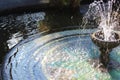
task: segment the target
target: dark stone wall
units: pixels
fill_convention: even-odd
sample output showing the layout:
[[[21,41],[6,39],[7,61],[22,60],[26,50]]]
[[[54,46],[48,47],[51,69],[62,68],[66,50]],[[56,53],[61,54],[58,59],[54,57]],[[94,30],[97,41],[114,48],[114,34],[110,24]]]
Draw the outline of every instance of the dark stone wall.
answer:
[[[35,5],[48,3],[49,0],[0,0],[0,12],[2,10],[14,8],[19,7],[26,6]]]
[[[68,5],[69,4],[73,6],[79,5],[81,0],[4,0],[0,0],[0,12],[6,10],[15,9],[16,8],[20,8],[29,7],[30,6],[31,7],[36,5],[41,7],[41,5],[45,4],[49,4],[49,6],[52,5],[56,7],[60,6],[61,8],[61,5],[66,5],[67,4]],[[84,1],[89,2],[89,0],[88,0],[82,0],[82,1],[86,2]]]
[[[8,13],[6,14],[13,13],[19,12],[17,13],[24,12],[31,12],[29,11],[33,12],[34,10],[38,10],[39,12],[40,9],[47,8],[48,10],[48,7],[52,7],[51,6],[56,8],[60,8],[67,4],[68,7],[68,4],[73,11],[76,10],[73,8],[78,8],[79,4],[82,5],[89,4],[95,0],[0,0],[0,15],[3,14]],[[105,2],[108,0],[103,0]]]
[[[57,2],[69,2],[71,1],[71,3],[73,1],[73,3],[76,2],[82,1],[79,3],[84,4],[89,4],[95,0],[71,0],[69,1],[69,0],[68,1],[64,0],[0,0],[0,11],[2,11],[8,9],[13,9],[14,8],[27,6],[38,5],[47,4],[52,2],[53,6],[54,4],[58,5],[61,4]],[[108,0],[103,0],[106,1]]]
[[[12,13],[20,12],[18,13],[23,12],[33,12],[34,10],[38,10],[39,11],[41,9],[47,8],[47,9],[51,7],[54,8],[63,8],[65,6],[70,6],[70,8],[74,10],[73,8],[77,8],[79,5],[81,0],[0,0],[0,15],[1,15],[5,13],[9,14],[9,13],[13,12]]]
[[[49,0],[0,0],[0,16],[5,15],[16,13],[32,12],[33,12],[43,8],[43,7],[47,7],[45,6],[49,4]]]
[[[0,0],[0,10],[8,9],[17,7],[21,7],[22,6],[35,4],[35,3],[39,1],[37,0]]]

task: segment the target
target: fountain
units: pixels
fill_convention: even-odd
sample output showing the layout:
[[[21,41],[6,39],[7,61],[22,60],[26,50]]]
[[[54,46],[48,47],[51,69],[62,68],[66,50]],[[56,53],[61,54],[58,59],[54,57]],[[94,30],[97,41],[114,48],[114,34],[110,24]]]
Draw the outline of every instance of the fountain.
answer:
[[[43,36],[40,34],[35,35],[30,38],[23,41],[13,48],[7,56],[6,55],[5,62],[3,68],[3,79],[6,80],[10,79],[13,80],[20,80],[24,79],[25,80],[85,80],[89,79],[91,80],[96,79],[101,80],[110,79],[110,75],[107,73],[102,73],[96,68],[94,68],[94,64],[95,66],[96,64],[92,58],[94,58],[98,57],[98,51],[95,45],[94,45],[90,39],[89,34],[93,32],[95,30],[87,29],[85,30],[69,30],[57,32],[50,34],[48,34]],[[19,77],[17,76],[18,74],[19,76]],[[87,77],[90,76],[89,78]],[[94,50],[94,54],[93,52]]]
[[[97,29],[77,29],[80,27],[74,26],[67,26],[64,27],[59,24],[57,28],[57,25],[54,25],[56,23],[61,23],[57,20],[62,19],[63,20],[60,15],[57,16],[53,13],[49,14],[49,18],[47,12],[44,16],[44,13],[43,16],[47,17],[47,22],[53,21],[54,24],[51,26],[55,26],[54,27],[50,27],[50,25],[48,25],[52,31],[51,32],[48,27],[44,32],[44,28],[43,31],[44,26],[41,22],[42,27],[40,28],[41,32],[30,36],[25,39],[12,48],[11,50],[6,56],[4,60],[4,64],[2,67],[2,76],[3,80],[120,80],[120,47],[116,47],[119,45],[120,41],[119,37],[119,32],[117,31],[112,31],[112,26],[110,30],[110,32],[107,28],[108,32],[111,33],[113,37],[111,37],[108,35],[106,36],[110,37],[110,41],[109,38],[104,39],[104,35],[105,35],[103,31],[107,31],[100,27],[100,30],[93,32]],[[98,49],[99,46],[100,47],[101,53],[106,53],[107,60],[103,58],[105,54],[102,55],[101,61],[106,68],[109,61],[109,54],[108,54],[111,50],[110,60],[112,59],[115,64],[113,64],[111,69],[107,72],[102,72],[99,68],[100,65],[99,62],[100,51]],[[96,14],[94,17],[86,16],[91,18],[88,19],[96,18],[98,15],[96,10],[94,13],[96,12]],[[100,7],[94,7],[93,3],[89,6],[98,9]],[[25,19],[25,23],[27,22],[26,18],[22,15],[22,20]],[[33,16],[33,17],[29,19],[35,18],[38,22],[38,17]],[[21,15],[16,18],[20,22]],[[89,11],[93,11],[89,9],[88,14],[92,14],[92,12],[89,13]],[[52,18],[51,20],[52,14],[54,17],[54,21]],[[94,43],[98,46],[97,48],[94,44]],[[65,19],[63,22],[67,23],[66,22]],[[104,24],[104,22],[100,24],[100,25]],[[67,17],[70,19],[71,16]],[[61,14],[65,16],[67,15],[63,14]],[[75,18],[75,22],[77,21]],[[113,25],[115,26],[115,24],[111,24]],[[39,15],[37,16],[41,15],[37,13]],[[105,60],[107,61],[102,61]],[[110,22],[111,23],[111,19]]]
[[[96,34],[103,32],[101,31],[96,31],[98,32],[93,32],[95,33],[91,34],[91,38],[94,43],[98,46],[101,53],[100,58],[100,62],[104,64],[101,66],[106,68],[109,62],[109,54],[112,50],[114,48],[118,46],[119,46],[120,42],[120,33],[116,32],[115,33],[116,40],[114,41],[106,41],[102,40],[99,36],[101,36]],[[101,35],[103,35],[102,33]]]
[[[115,29],[116,26],[118,29],[119,25],[116,24],[119,24],[119,11],[120,5],[116,7],[119,7],[116,10],[112,11],[114,7],[113,8],[114,3],[115,5],[117,1],[115,0],[108,0],[108,3],[106,4],[102,1],[104,0],[97,0],[99,1],[94,1],[91,5],[90,3],[89,9],[85,16],[90,17],[91,15],[91,13],[94,20],[97,18],[100,18],[100,22],[98,23],[99,27],[99,30],[95,32],[92,35],[91,33],[91,38],[94,43],[98,46],[101,53],[100,58],[100,62],[104,65],[100,65],[105,68],[109,67],[107,66],[109,62],[109,54],[112,50],[114,48],[118,46],[119,46],[120,42],[120,32],[118,31],[113,30]],[[93,11],[92,13],[90,12]],[[94,8],[94,12],[93,10]]]

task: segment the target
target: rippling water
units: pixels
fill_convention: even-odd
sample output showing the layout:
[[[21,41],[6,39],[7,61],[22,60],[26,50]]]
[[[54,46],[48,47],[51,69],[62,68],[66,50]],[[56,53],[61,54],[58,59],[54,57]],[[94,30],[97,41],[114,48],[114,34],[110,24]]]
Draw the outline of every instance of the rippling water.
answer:
[[[110,58],[111,60],[109,66],[108,72],[104,73],[99,69],[99,53],[98,49],[92,42],[89,35],[94,31],[93,26],[89,25],[90,29],[86,29],[82,30],[79,26],[75,26],[81,24],[81,16],[82,15],[78,14],[73,15],[68,12],[60,12],[52,11],[54,12],[49,11],[51,12],[43,12],[14,15],[2,16],[0,18],[0,38],[0,45],[1,43],[0,50],[1,54],[0,57],[6,56],[4,60],[2,67],[2,76],[3,80],[119,80],[120,78],[120,51],[120,47],[115,48],[111,53]],[[0,63],[2,60],[2,58],[0,58]],[[9,50],[9,53],[6,55],[6,54]],[[92,24],[92,22],[89,23]]]
[[[0,59],[0,63],[2,63],[3,59],[3,58],[9,50],[22,40],[26,39],[27,38],[31,35],[33,35],[37,33],[42,33],[46,31],[49,31],[49,33],[56,32],[58,31],[65,30],[69,27],[69,29],[71,25],[72,26],[71,29],[73,29],[78,28],[78,27],[81,23],[81,18],[82,18],[80,14],[80,13],[75,14],[71,14],[68,10],[63,12],[61,12],[58,10],[49,10],[51,11],[47,10],[49,11],[41,12],[28,13],[22,14],[13,14],[5,16],[0,16],[0,45],[1,43],[0,50],[0,54],[1,52],[0,57],[1,57]],[[78,25],[77,27],[75,26]],[[55,30],[56,28],[56,31]]]
[[[105,73],[101,72],[99,68],[98,69],[99,64],[98,63],[99,53],[98,49],[92,42],[90,38],[89,34],[93,32],[95,30],[91,30],[87,29],[89,30],[70,30],[52,33],[44,36],[41,36],[41,34],[38,34],[27,39],[18,44],[15,48],[14,47],[6,57],[3,69],[3,79],[6,80],[11,80],[9,79],[16,80],[62,80],[108,80],[118,80],[120,79],[119,74],[120,76],[120,64],[119,59],[120,55],[120,51],[119,47],[113,50],[113,51],[111,54],[111,66],[109,70]]]
[[[5,16],[0,16],[0,42],[1,46],[0,47],[0,64],[3,63],[3,59],[6,54],[12,48],[17,44],[23,40],[30,37],[30,36],[35,34],[40,33],[40,34],[45,32],[48,31],[47,34],[50,33],[56,32],[59,31],[63,30],[62,31],[66,30],[68,26],[77,25],[79,24],[81,17],[82,16],[78,15],[80,17],[73,16],[73,14],[69,14],[69,12],[63,12],[59,13],[59,11],[48,11],[46,12],[37,12],[33,13],[17,14],[13,14]],[[73,27],[68,27],[71,29],[79,28],[75,26]],[[1,68],[2,64],[0,67]],[[64,22],[63,20],[64,18]],[[44,35],[43,33],[42,35]]]
[[[0,16],[0,64],[4,63],[3,62],[4,57],[9,51],[9,50],[21,41],[25,39],[31,35],[35,34],[39,32],[39,21],[42,21],[45,17],[45,12],[36,12],[38,13],[34,13],[20,14],[13,14],[5,16]]]

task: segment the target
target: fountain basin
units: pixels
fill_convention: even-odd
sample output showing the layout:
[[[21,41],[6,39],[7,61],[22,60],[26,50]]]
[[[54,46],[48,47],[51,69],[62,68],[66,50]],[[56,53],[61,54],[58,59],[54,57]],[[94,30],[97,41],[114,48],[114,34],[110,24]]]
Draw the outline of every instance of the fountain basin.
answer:
[[[101,39],[95,34],[103,32],[100,30],[98,31],[97,31],[91,34],[91,38],[94,43],[99,47],[102,48],[100,47],[110,49],[117,47],[120,43],[120,32],[116,31],[114,31],[116,40],[112,41],[106,41]]]
[[[42,36],[41,34],[37,34],[23,41],[14,47],[9,53],[6,57],[5,60],[4,65],[2,69],[2,76],[4,80],[48,80],[92,80],[107,80],[111,78],[109,74],[110,73],[102,73],[97,69],[94,68],[93,65],[96,64],[93,59],[98,57],[99,56],[98,51],[96,47],[92,42],[90,38],[89,34],[93,32],[95,30],[65,30],[67,31],[62,31],[49,34]],[[92,77],[91,75],[92,73]]]
[[[114,63],[115,61],[117,65],[113,65],[114,68],[108,72],[106,73],[102,73],[97,66],[99,66],[98,62],[99,53],[100,53],[97,48],[92,42],[89,34],[93,33],[96,29],[91,29],[81,30],[77,29],[75,30],[69,30],[68,28],[68,30],[56,32],[44,35],[42,34],[36,34],[23,41],[18,44],[13,48],[11,50],[6,56],[4,60],[4,64],[2,67],[2,79],[5,80],[119,80],[120,78],[120,47],[113,49],[110,59],[114,59]]]

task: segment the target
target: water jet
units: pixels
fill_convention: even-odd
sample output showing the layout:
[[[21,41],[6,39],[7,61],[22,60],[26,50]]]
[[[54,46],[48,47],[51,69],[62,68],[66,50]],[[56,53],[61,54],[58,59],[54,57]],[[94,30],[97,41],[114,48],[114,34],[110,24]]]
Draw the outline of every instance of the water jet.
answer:
[[[117,47],[120,43],[120,35],[119,31],[116,30],[116,28],[119,28],[119,15],[120,5],[116,5],[119,3],[117,0],[108,0],[107,4],[106,2],[105,4],[103,0],[95,0],[94,2],[89,5],[89,8],[84,18],[82,19],[86,19],[83,21],[88,20],[84,23],[86,24],[89,20],[93,20],[96,21],[98,27],[98,30],[95,32],[91,34],[91,38],[93,42],[94,43],[99,47],[100,53],[100,61],[105,68],[107,68],[107,66],[109,62],[109,54],[112,50],[113,48]],[[114,6],[115,4],[117,8],[115,11]],[[97,22],[97,20],[98,20],[100,21]],[[115,13],[117,14],[114,14]]]
[[[2,67],[2,78],[5,80],[119,80],[120,78],[120,47],[114,48],[119,45],[115,42],[119,41],[119,33],[115,32],[111,33],[116,37],[111,37],[113,38],[109,41],[107,38],[105,41],[103,32],[101,31],[94,32],[93,28],[81,30],[82,29],[77,29],[80,27],[79,26],[75,28],[75,26],[68,26],[66,27],[64,23],[64,27],[60,25],[59,26],[61,27],[57,27],[58,26],[54,24],[58,22],[59,24],[61,23],[55,19],[59,19],[59,15],[53,19],[55,20],[51,19],[49,21],[47,17],[47,22],[52,21],[55,27],[52,27],[52,32],[46,31],[45,33],[41,31],[42,33],[35,34],[22,41],[19,43],[13,48],[11,50],[6,56],[4,60],[4,64]],[[99,57],[99,52],[96,46],[93,44],[89,35],[89,34],[93,33],[91,36],[93,35],[93,38],[96,39],[96,44],[101,41],[100,45],[97,45],[104,51],[101,53],[109,53],[111,50],[110,60],[113,59],[117,63],[117,67],[116,65],[114,66],[113,64],[114,69],[106,73],[102,73],[99,69],[99,68],[94,67],[99,65],[99,61],[97,64],[96,62],[98,61]],[[49,13],[50,15],[50,19],[53,14]],[[105,43],[105,45],[101,44]],[[48,14],[47,12],[46,17]],[[116,40],[112,39],[115,38]],[[77,21],[76,18],[75,21]],[[61,20],[61,15],[60,18]],[[64,21],[66,24],[65,20]],[[29,27],[31,26],[26,26]],[[109,43],[108,45],[106,44]]]
[[[120,33],[118,32],[114,32],[115,36],[115,39],[117,40],[111,41],[107,41],[103,40],[103,38],[99,36],[104,36],[102,32],[103,31],[97,31],[93,33],[92,32],[91,37],[92,41],[98,46],[101,54],[100,55],[100,61],[103,65],[104,67],[108,67],[107,66],[109,62],[109,54],[112,50],[114,48],[118,46],[119,46],[120,42]]]

